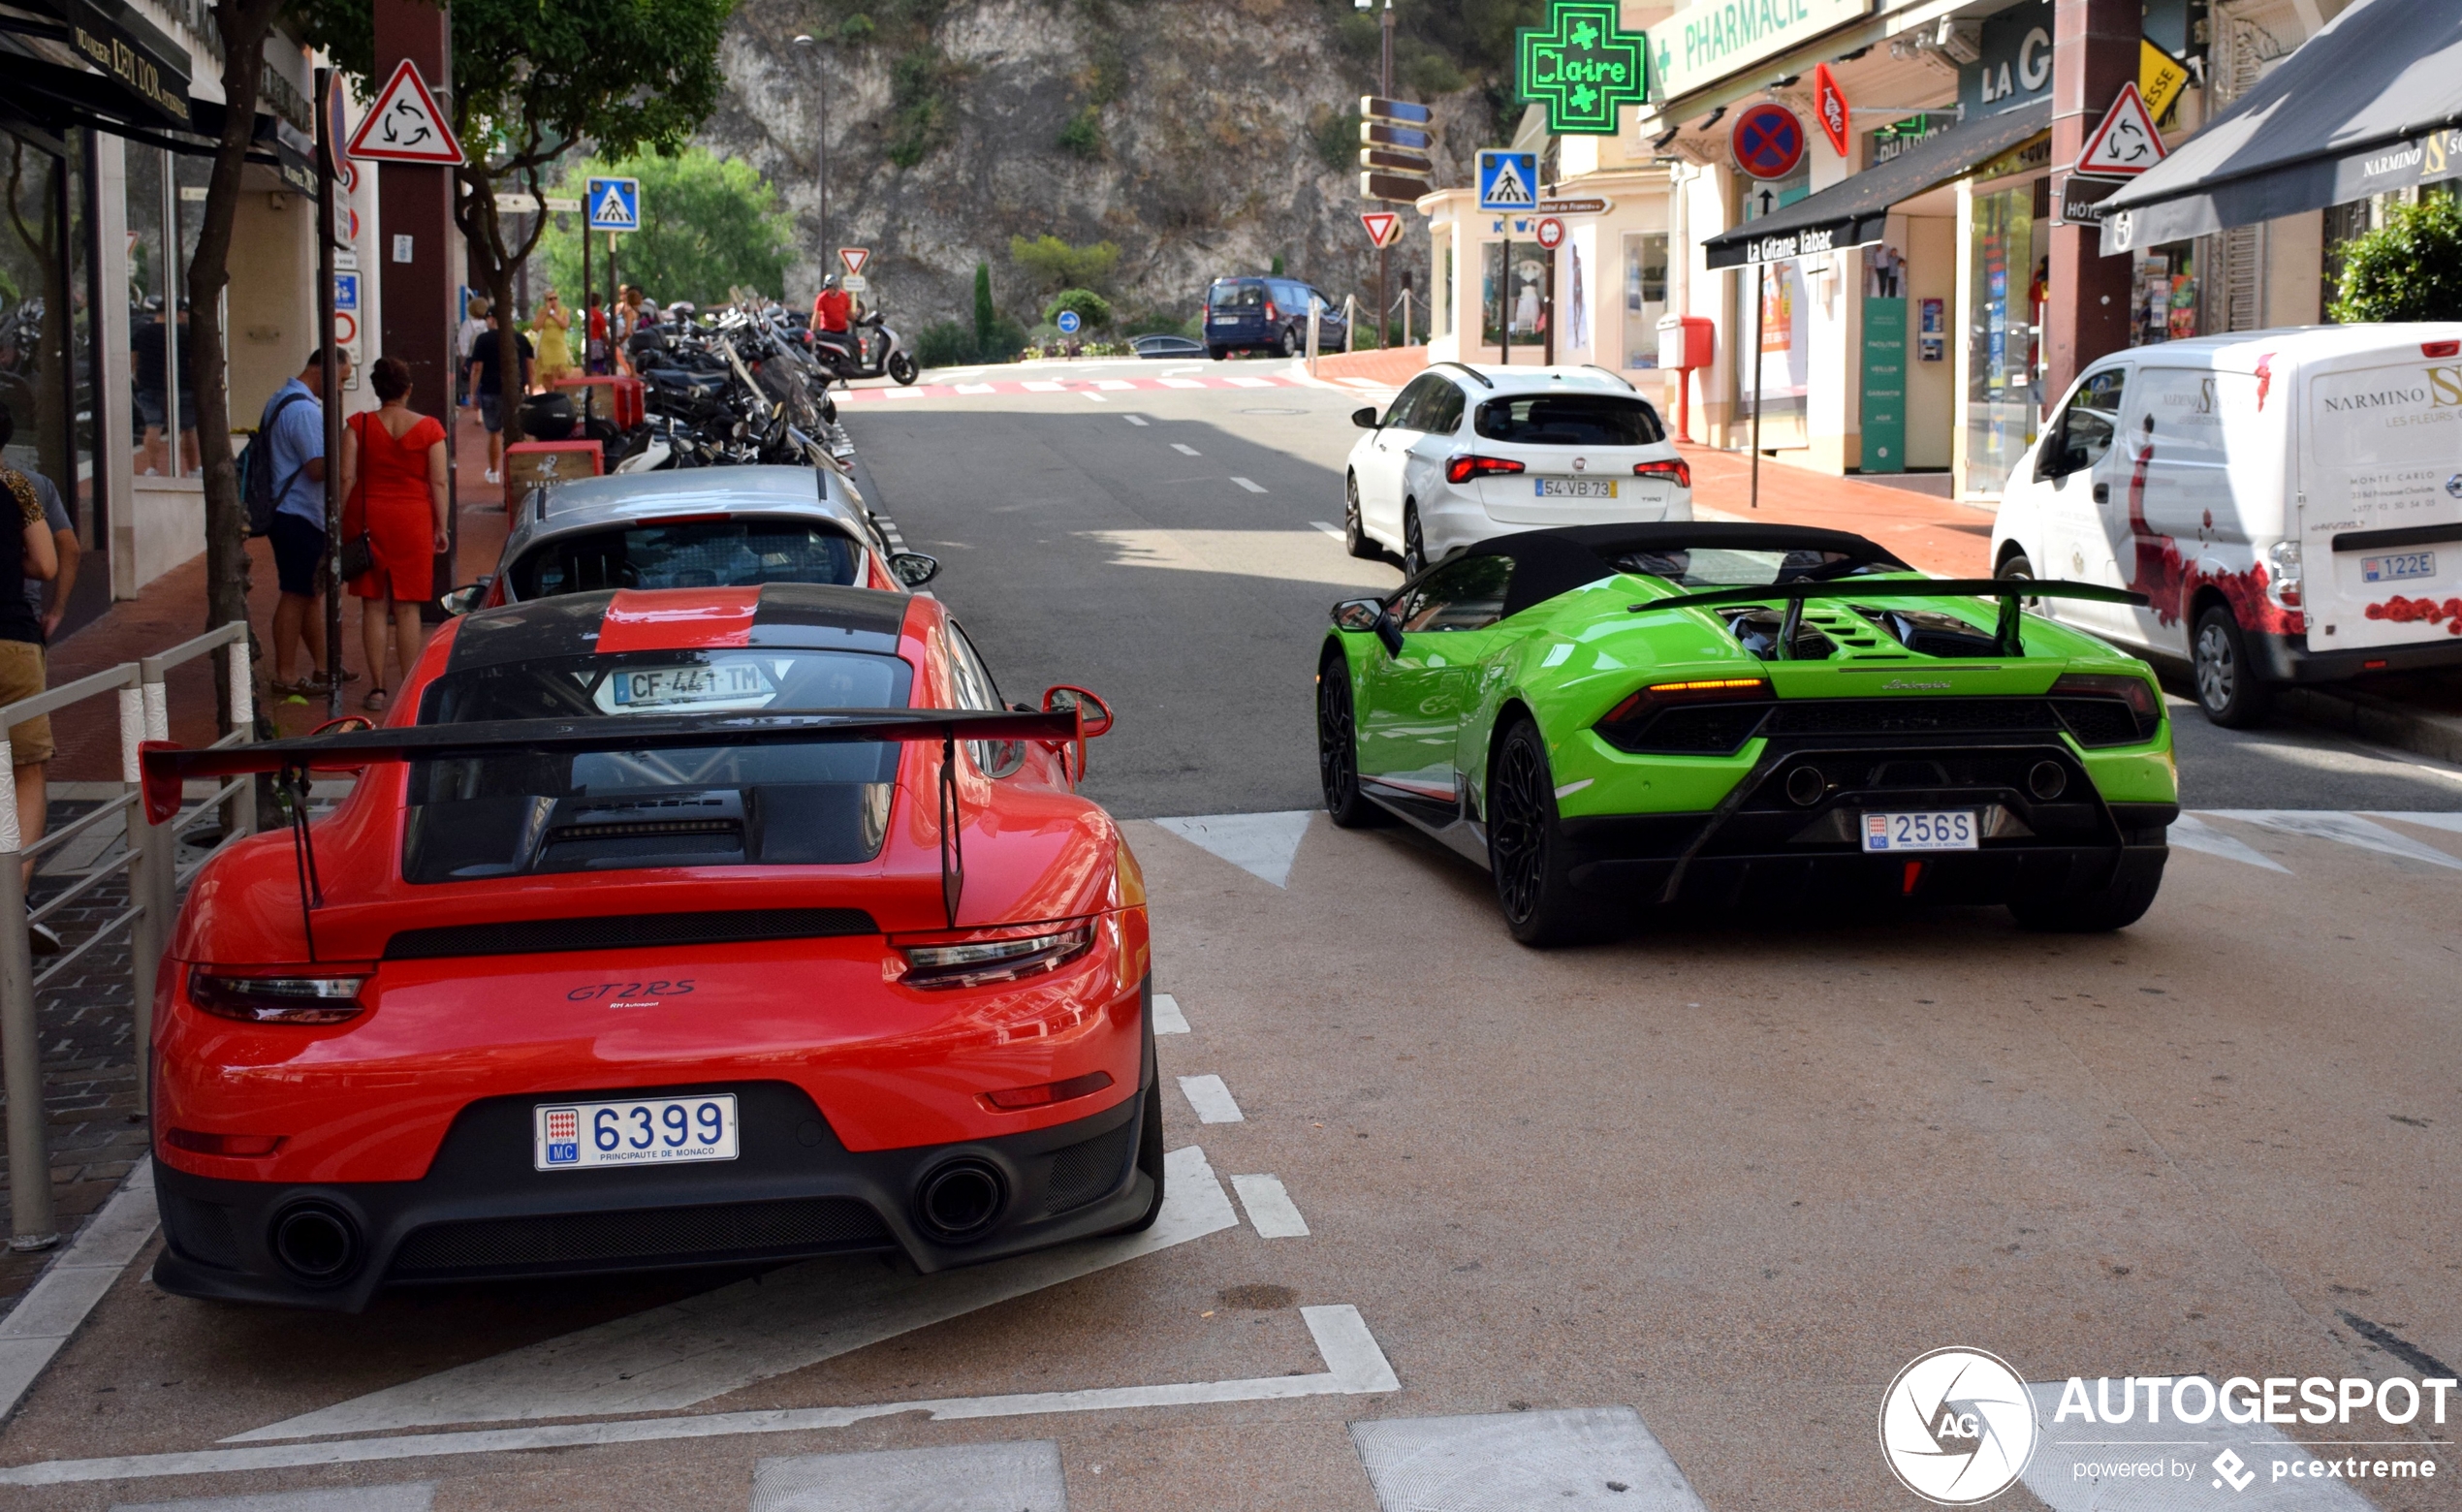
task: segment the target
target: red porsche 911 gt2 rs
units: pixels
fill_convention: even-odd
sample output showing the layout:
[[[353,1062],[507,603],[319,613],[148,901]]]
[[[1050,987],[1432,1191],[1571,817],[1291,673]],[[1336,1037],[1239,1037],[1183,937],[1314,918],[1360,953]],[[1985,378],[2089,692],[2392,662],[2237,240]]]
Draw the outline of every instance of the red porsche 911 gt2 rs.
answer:
[[[154,1279],[180,1294],[357,1309],[387,1284],[764,1261],[840,1251],[896,1250],[926,1272],[1152,1222],[1164,1190],[1141,873],[1106,812],[1074,792],[1087,739],[1111,720],[1090,694],[1055,688],[1041,712],[1004,709],[979,657],[936,600],[849,587],[773,583],[760,588],[582,593],[481,612],[441,629],[384,728],[201,752],[149,743],[142,756],[149,807],[175,802],[182,778],[267,771],[291,794],[292,829],[234,844],[195,879],[160,978],[152,1064],[157,1190],[168,1243]],[[304,820],[307,772],[347,770],[361,777],[331,816]]]

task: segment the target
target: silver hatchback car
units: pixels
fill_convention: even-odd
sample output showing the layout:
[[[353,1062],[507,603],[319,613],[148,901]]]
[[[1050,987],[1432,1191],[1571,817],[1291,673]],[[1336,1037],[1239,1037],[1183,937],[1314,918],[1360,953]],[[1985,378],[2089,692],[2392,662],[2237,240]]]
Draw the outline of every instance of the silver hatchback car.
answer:
[[[443,607],[451,614],[573,592],[616,588],[754,587],[769,583],[811,583],[902,591],[920,587],[935,578],[940,564],[929,555],[908,551],[842,476],[826,468],[758,465],[610,476],[541,486],[521,499],[494,574],[446,594]]]

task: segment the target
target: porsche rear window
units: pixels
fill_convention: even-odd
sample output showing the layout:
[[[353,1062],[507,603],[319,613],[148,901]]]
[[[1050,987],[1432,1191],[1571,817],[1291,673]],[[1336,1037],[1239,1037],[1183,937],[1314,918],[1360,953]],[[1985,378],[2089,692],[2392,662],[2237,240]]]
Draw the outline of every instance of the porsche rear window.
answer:
[[[1656,413],[1641,399],[1618,395],[1569,393],[1513,396],[1489,400],[1476,410],[1476,433],[1487,439],[1530,445],[1605,446],[1630,447],[1657,444],[1665,437]]]
[[[1903,571],[1885,564],[1863,562],[1846,552],[1801,550],[1782,551],[1699,548],[1626,552],[1612,559],[1619,571],[1659,578],[1690,587],[1750,586],[1833,579],[1865,571]]]
[[[496,755],[411,763],[402,873],[411,882],[445,882],[506,875],[686,866],[854,864],[875,857],[884,838],[900,746],[891,740],[579,753]],[[522,719],[619,720],[638,715],[904,708],[909,702],[911,668],[900,657],[870,653],[750,647],[572,657],[458,671],[436,680],[421,703],[423,725]]]
[[[755,586],[775,582],[853,585],[860,567],[860,550],[851,538],[823,524],[788,520],[717,518],[610,529],[550,539],[527,552],[509,569],[513,597],[522,600],[593,590]]]

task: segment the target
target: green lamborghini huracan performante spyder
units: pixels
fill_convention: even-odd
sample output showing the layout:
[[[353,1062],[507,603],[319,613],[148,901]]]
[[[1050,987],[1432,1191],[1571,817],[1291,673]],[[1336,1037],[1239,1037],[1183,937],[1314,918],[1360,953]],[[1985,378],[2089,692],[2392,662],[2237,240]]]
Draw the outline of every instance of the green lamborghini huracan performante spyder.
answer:
[[[2178,805],[2169,726],[2153,673],[2099,641],[2025,612],[2018,596],[2138,601],[2119,588],[2050,581],[1929,579],[1856,534],[1777,525],[1675,522],[1546,529],[1487,540],[1426,569],[1390,597],[1337,604],[1317,673],[1320,775],[1333,821],[1351,828],[1401,817],[1489,868],[1513,935],[1533,946],[1605,935],[1644,910],[1681,905],[1770,911],[1883,899],[2005,905],[2025,927],[2102,931],[2134,923],[2157,896]]]

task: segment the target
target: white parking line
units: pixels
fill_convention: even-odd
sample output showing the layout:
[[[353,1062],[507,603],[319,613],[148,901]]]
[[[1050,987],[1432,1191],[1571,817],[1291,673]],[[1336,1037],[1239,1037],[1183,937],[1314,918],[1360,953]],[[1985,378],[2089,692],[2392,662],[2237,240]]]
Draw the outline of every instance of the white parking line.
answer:
[[[1109,391],[1131,391],[1136,387],[1133,383],[1121,380],[1099,380],[1095,383],[1097,388]]]
[[[876,1512],[886,1506],[929,1512],[1060,1512],[1066,1501],[1057,1441],[1042,1439],[899,1450],[766,1458],[756,1464],[750,1512]]]
[[[115,1504],[111,1512],[431,1512],[437,1482],[423,1481],[358,1487]]]
[[[46,1270],[0,1325],[0,1419],[5,1419],[153,1234],[157,1219],[151,1164],[141,1162],[68,1247]]]
[[[1239,1218],[1200,1148],[1191,1146],[1167,1155],[1165,1209],[1147,1233],[1075,1244],[930,1276],[900,1276],[869,1260],[819,1260],[445,1370],[223,1439],[237,1443],[478,1423],[683,1409],[737,1389],[1237,1225]]]
[[[1084,396],[1090,401],[1108,403],[1108,396],[1104,394],[1089,391],[1081,391]]]
[[[1057,382],[1043,381],[1029,381],[1023,385],[1024,391],[1033,393],[1056,393],[1063,391],[1064,385]]]
[[[1636,1411],[1628,1405],[1434,1418],[1397,1418],[1353,1422],[1350,1433],[1382,1507],[1391,1512],[1480,1512],[1501,1505],[1581,1512],[1612,1508],[1619,1512],[1702,1512],[1703,1503]]]
[[[954,393],[958,394],[990,394],[997,392],[994,385],[987,384],[963,384],[955,387]]]
[[[1154,993],[1153,1001],[1154,1033],[1159,1034],[1185,1034],[1190,1032],[1189,1026],[1174,995],[1167,993]]]
[[[761,1410],[445,1433],[47,1462],[0,1468],[0,1485],[47,1485],[459,1455],[825,1430],[920,1411],[935,1422],[1041,1414],[1388,1393],[1401,1389],[1390,1364],[1354,1306],[1306,1306],[1299,1310],[1328,1370],[1312,1374],[781,1410]]]
[[[2288,868],[2241,840],[2204,823],[2194,815],[2183,812],[2170,825],[2167,837],[2169,845],[2288,874]]]
[[[1246,490],[1254,493],[1267,493],[1269,489],[1245,477],[1235,476],[1230,480]]]
[[[1202,389],[1208,386],[1200,380],[1186,378],[1166,376],[1159,379],[1160,384],[1165,387],[1179,389]]]
[[[2030,1386],[2041,1437],[2022,1475],[2027,1488],[2056,1512],[2166,1512],[2206,1498],[2193,1489],[2200,1479],[2219,1492],[2222,1468],[2213,1464],[2226,1448],[2235,1455],[2238,1474],[2257,1473],[2257,1485],[2239,1484],[2224,1496],[2230,1505],[2267,1512],[2368,1512],[2370,1502],[2348,1485],[2304,1477],[2277,1482],[2270,1477],[2272,1462],[2307,1465],[2320,1458],[2274,1428],[2260,1423],[2219,1429],[2209,1439],[2204,1429],[2170,1421],[2123,1424],[2055,1422],[2064,1385],[2040,1381]],[[2169,1467],[2176,1463],[2194,1467],[2183,1477]],[[2336,1452],[2330,1444],[2318,1444],[2329,1456]],[[2429,1445],[2415,1446],[2423,1458]],[[2148,1471],[2162,1469],[2161,1480]]]
[[[1173,449],[1183,455],[1190,457],[1197,457],[1203,455],[1195,449],[1183,443],[1172,443]]]
[[[885,398],[919,398],[927,396],[923,390],[909,387],[899,387],[883,391]]]
[[[1257,377],[1232,376],[1225,379],[1230,385],[1243,388],[1268,388],[1277,386],[1272,380]]]
[[[2219,809],[2198,811],[2204,815],[2245,822],[2279,831],[2331,840],[2445,868],[2462,870],[2462,862],[2440,850],[2356,815],[2342,811],[2260,809]]]
[[[1142,416],[1134,414],[1127,414],[1121,417],[1125,419],[1133,425],[1144,427],[1149,425],[1148,420]]]
[[[1245,1116],[1219,1075],[1207,1074],[1198,1076],[1184,1076],[1177,1079],[1184,1096],[1203,1123],[1228,1123],[1245,1121]]]
[[[1340,526],[1324,521],[1310,521],[1310,525],[1315,529],[1337,540],[1346,540],[1345,533]]]
[[[1230,1179],[1251,1225],[1262,1238],[1307,1237],[1310,1232],[1278,1177],[1268,1174],[1236,1175]]]

